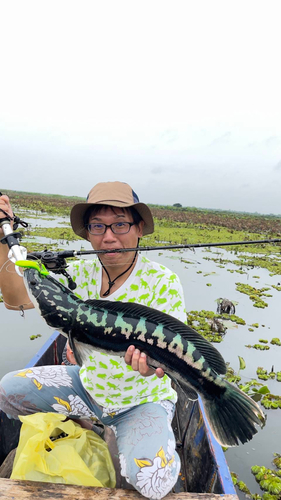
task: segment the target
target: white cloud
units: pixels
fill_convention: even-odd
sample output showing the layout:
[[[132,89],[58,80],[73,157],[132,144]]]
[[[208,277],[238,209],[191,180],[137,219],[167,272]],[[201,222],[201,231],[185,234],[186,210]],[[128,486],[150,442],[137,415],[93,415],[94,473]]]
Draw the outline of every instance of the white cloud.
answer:
[[[0,12],[1,73],[0,92],[0,152],[5,171],[5,188],[84,195],[96,181],[115,179],[131,182],[149,202],[170,203],[171,193],[183,204],[193,201],[192,205],[280,212],[276,179],[269,177],[280,160],[280,145],[281,141],[279,51],[281,36],[279,26],[279,1],[239,0],[226,2],[222,0],[196,2],[156,0],[152,2],[110,1],[66,1],[42,3],[34,0],[1,3]],[[250,187],[246,197],[241,194],[241,176]]]

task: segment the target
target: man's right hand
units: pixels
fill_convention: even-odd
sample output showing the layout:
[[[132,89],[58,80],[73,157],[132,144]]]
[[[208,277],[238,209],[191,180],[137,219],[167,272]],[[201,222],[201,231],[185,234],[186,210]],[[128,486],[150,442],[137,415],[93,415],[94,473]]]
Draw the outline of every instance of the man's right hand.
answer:
[[[0,288],[2,293],[4,305],[8,309],[15,310],[30,309],[34,307],[28,295],[22,278],[16,272],[14,266],[8,258],[8,244],[0,244]],[[9,201],[9,197],[6,195],[0,195],[0,220],[6,217],[5,212],[10,217],[13,218],[13,211]],[[3,229],[0,227],[0,239],[3,239]],[[11,227],[13,230],[13,222],[11,221]],[[2,209],[5,213],[3,214]]]
[[[10,204],[9,197],[6,195],[1,195],[0,198],[0,219],[2,219],[6,217],[6,216],[2,211],[2,210],[7,213],[10,217],[13,217],[13,212],[12,208]],[[3,235],[3,230],[4,229],[0,228],[0,235]]]

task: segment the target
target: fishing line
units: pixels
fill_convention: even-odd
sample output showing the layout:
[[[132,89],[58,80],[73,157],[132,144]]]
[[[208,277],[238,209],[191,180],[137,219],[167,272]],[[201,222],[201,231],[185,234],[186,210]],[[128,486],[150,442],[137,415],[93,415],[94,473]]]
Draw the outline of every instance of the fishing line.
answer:
[[[15,274],[16,272],[14,267],[13,265],[13,270],[11,271],[9,271],[9,268],[12,263],[10,260],[11,259],[7,259],[3,264],[0,269],[0,274],[3,271],[5,266],[6,266],[6,272],[8,273]]]
[[[24,306],[27,306],[33,303],[30,300],[30,302],[14,306],[9,304],[3,300],[3,304],[9,308],[12,309],[14,309],[21,312],[21,316],[24,317]]]

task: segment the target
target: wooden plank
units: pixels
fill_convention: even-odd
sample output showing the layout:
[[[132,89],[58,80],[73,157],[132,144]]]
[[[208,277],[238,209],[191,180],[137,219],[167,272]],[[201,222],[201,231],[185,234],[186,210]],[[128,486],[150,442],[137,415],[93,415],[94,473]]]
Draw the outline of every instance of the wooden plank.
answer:
[[[29,481],[22,481],[0,478],[0,494],[1,500],[14,500],[19,497],[22,500],[49,500],[53,499],[60,500],[124,500],[139,500],[145,498],[134,490],[99,488],[79,486],[59,484],[55,484]],[[238,500],[237,495],[226,495],[198,493],[169,493],[164,500]]]

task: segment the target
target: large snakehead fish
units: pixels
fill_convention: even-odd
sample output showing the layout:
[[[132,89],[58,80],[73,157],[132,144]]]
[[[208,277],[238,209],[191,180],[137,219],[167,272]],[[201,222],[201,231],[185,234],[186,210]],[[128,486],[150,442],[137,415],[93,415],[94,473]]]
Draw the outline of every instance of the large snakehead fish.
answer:
[[[263,413],[256,402],[222,377],[226,372],[226,365],[220,353],[195,330],[169,315],[139,304],[97,300],[82,301],[67,288],[52,277],[36,263],[32,261],[20,261],[15,264],[24,266],[24,281],[31,300],[47,324],[67,336],[78,365],[82,366],[93,350],[123,356],[129,346],[133,345],[148,355],[148,364],[155,368],[160,366],[173,379],[177,381],[190,397],[200,394],[210,426],[217,441],[224,446],[232,446],[249,441],[257,431],[255,424],[263,425],[265,419]]]

